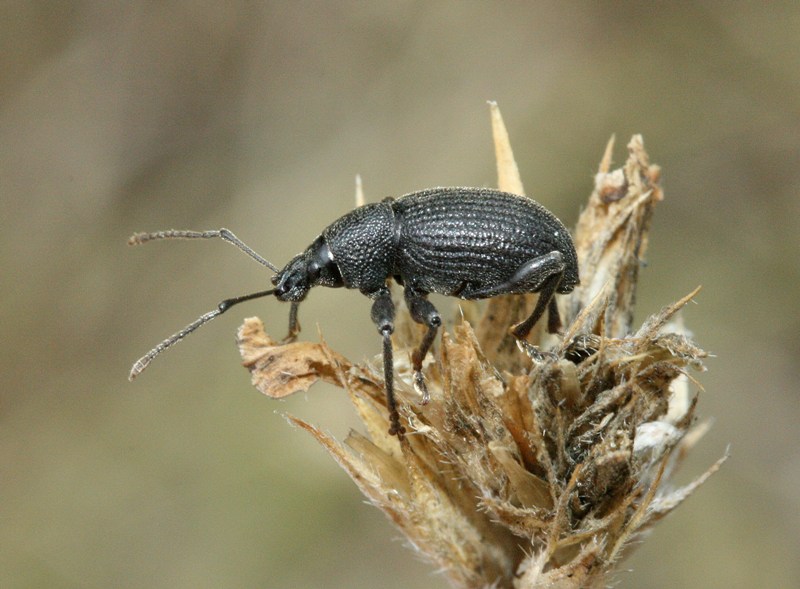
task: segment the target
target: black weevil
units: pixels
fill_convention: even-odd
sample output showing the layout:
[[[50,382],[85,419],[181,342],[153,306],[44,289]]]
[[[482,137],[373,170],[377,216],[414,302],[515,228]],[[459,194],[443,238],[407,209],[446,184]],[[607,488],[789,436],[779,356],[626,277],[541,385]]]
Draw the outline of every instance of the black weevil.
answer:
[[[570,293],[579,282],[576,252],[568,230],[553,214],[529,198],[489,189],[456,187],[428,189],[358,207],[329,225],[308,247],[281,270],[256,253],[227,229],[201,232],[169,230],[164,232],[135,234],[128,242],[134,244],[164,238],[219,238],[228,241],[276,273],[271,280],[275,288],[225,300],[214,309],[155,347],[131,367],[131,381],[162,351],[238,303],[270,295],[291,303],[288,335],[284,341],[290,341],[298,335],[297,307],[313,286],[356,288],[373,300],[371,317],[383,339],[384,380],[391,426],[389,432],[402,438],[404,432],[394,400],[392,345],[395,309],[387,282],[391,278],[404,287],[404,298],[413,320],[427,327],[427,333],[412,355],[415,388],[422,394],[423,403],[429,400],[421,365],[435,338],[442,317],[426,296],[436,293],[468,299],[482,299],[504,294],[541,293],[530,317],[509,329],[514,337],[533,351],[526,338],[547,307],[549,332],[555,333],[561,325],[554,294]]]

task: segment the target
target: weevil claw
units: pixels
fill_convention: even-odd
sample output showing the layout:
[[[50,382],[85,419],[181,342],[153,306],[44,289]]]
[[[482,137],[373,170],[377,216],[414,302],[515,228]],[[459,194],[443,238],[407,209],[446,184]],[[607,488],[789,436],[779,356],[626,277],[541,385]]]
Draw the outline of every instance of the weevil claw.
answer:
[[[540,350],[538,347],[531,344],[525,340],[517,339],[517,345],[519,349],[535,362],[543,362],[547,360],[551,360],[553,361],[557,359],[557,355],[554,353]]]
[[[421,397],[421,404],[424,405],[428,404],[430,401],[430,394],[426,384],[424,376],[421,371],[415,371],[413,377],[413,386],[415,390]]]

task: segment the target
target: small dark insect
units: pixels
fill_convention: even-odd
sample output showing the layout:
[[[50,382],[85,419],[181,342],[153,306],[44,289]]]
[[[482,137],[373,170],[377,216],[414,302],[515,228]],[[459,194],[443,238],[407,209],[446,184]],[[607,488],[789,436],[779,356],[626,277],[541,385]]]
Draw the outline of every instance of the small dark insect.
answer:
[[[436,336],[442,318],[427,296],[433,292],[465,299],[482,299],[504,294],[541,293],[530,317],[509,329],[511,333],[534,357],[540,353],[525,340],[533,327],[548,308],[548,330],[555,334],[561,325],[554,294],[570,293],[579,282],[577,255],[568,231],[554,215],[529,198],[489,189],[471,188],[433,188],[359,207],[329,225],[306,250],[294,257],[281,271],[226,229],[200,232],[175,230],[133,234],[128,243],[138,244],[157,239],[186,238],[222,238],[276,273],[271,280],[274,288],[226,300],[154,348],[133,365],[129,379],[137,377],[158,354],[238,303],[270,295],[291,303],[287,343],[298,334],[297,307],[313,286],[356,288],[373,300],[371,317],[383,339],[384,379],[391,425],[389,433],[402,438],[404,434],[394,396],[391,335],[393,331],[395,309],[387,282],[391,278],[404,287],[404,298],[413,320],[428,327],[420,345],[412,352],[413,381],[424,403],[430,401],[421,366]]]

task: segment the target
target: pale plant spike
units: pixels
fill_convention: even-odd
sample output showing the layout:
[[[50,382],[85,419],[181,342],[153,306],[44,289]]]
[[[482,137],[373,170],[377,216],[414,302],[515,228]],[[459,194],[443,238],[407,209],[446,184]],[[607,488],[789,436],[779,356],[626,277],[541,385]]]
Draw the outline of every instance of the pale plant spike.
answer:
[[[355,204],[357,208],[366,204],[366,201],[363,189],[362,180],[360,174],[356,174],[355,181]]]
[[[233,245],[264,266],[275,272],[280,271],[277,267],[257,253],[243,242],[232,232],[224,227],[218,230],[197,231],[185,230],[170,230],[147,233],[134,233],[128,240],[128,245],[139,245],[151,241],[163,239],[210,239],[219,238]]]
[[[656,516],[661,516],[666,515],[676,508],[714,474],[719,470],[730,455],[729,448],[726,448],[724,455],[713,464],[702,474],[689,484],[666,493],[655,498],[650,507],[651,512]]]
[[[489,101],[491,120],[498,174],[498,188],[503,191],[524,196],[525,192],[519,171],[510,143],[509,136],[496,101]]]
[[[223,309],[217,308],[203,315],[193,322],[178,332],[163,341],[134,363],[129,375],[129,381],[133,381],[140,373],[144,371],[155,358],[162,352],[181,340],[185,337],[222,313]]]
[[[610,171],[612,162],[614,145],[615,145],[615,134],[612,134],[606,146],[606,148],[599,165],[598,172],[602,174],[606,174]]]

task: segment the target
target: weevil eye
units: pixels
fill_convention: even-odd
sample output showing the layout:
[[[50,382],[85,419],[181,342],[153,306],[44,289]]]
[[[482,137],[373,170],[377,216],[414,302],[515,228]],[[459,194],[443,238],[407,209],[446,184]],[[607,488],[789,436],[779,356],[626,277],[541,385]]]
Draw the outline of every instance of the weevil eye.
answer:
[[[271,280],[272,285],[277,285],[279,280],[279,276],[280,275],[276,274],[272,276],[270,280]]]

